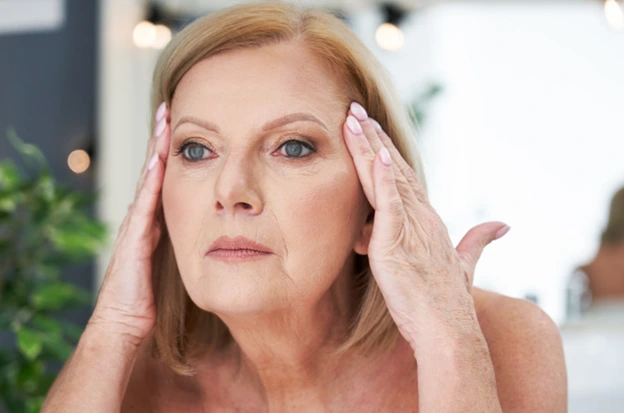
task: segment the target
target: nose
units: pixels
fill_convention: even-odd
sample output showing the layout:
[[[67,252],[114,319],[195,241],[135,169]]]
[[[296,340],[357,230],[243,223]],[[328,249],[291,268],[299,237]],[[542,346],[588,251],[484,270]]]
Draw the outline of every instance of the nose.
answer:
[[[262,201],[259,195],[257,174],[253,174],[253,167],[251,162],[243,157],[236,157],[229,156],[223,162],[223,166],[219,174],[215,183],[215,207],[218,213],[224,213],[231,212],[231,214],[242,213],[254,215],[260,213],[262,208]]]

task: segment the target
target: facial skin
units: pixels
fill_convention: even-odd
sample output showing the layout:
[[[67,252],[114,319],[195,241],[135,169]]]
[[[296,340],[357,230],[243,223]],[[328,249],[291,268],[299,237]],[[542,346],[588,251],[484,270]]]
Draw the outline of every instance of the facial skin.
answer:
[[[342,130],[350,102],[340,91],[339,82],[301,44],[283,43],[275,45],[224,53],[199,62],[186,73],[177,87],[171,106],[171,147],[162,190],[162,200],[167,225],[184,285],[196,305],[219,316],[228,326],[236,341],[233,351],[240,363],[239,373],[267,404],[286,406],[290,395],[318,386],[335,365],[321,360],[346,326],[353,305],[351,280],[354,253],[365,254],[372,229],[371,209],[364,194],[350,154],[343,139]],[[222,235],[233,237],[241,235],[268,246],[274,253],[260,260],[227,263],[205,256],[210,244]],[[290,114],[304,114],[319,121],[301,120],[264,130],[266,124]],[[314,149],[292,142],[282,145],[292,139],[309,143]],[[205,129],[204,122],[212,123],[219,131]],[[181,144],[195,141],[176,155]]]

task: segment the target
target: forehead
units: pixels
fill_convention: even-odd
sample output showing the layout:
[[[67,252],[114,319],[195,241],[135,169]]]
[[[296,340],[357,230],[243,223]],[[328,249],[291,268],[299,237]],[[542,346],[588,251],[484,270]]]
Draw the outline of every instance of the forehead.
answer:
[[[287,112],[308,111],[328,114],[345,115],[348,104],[336,76],[309,51],[298,43],[283,43],[274,45],[230,51],[207,58],[197,63],[185,74],[176,88],[172,108],[172,116],[191,113],[203,115],[197,111],[228,114],[234,111],[247,115],[251,112],[269,116],[280,116]]]

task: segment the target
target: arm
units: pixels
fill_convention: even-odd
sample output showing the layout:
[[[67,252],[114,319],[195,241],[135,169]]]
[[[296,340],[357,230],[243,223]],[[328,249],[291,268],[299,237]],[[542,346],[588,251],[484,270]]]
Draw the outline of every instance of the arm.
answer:
[[[433,327],[443,325],[434,323],[427,340],[419,340],[418,345],[412,345],[418,365],[419,412],[424,413],[449,413],[464,412],[503,413],[497,393],[497,383],[488,345],[480,328],[475,311],[474,317],[453,328]]]
[[[97,326],[88,326],[80,339],[75,351],[65,364],[50,390],[42,409],[42,413],[107,412],[119,412],[120,408],[139,348],[136,341],[123,334],[104,330]]]
[[[490,294],[495,296],[479,314],[479,324],[473,324],[462,333],[453,332],[421,349],[418,359],[419,373],[420,411],[424,413],[435,412],[448,412],[563,413],[567,412],[567,382],[562,343],[557,327],[547,314],[533,303],[496,294]]]

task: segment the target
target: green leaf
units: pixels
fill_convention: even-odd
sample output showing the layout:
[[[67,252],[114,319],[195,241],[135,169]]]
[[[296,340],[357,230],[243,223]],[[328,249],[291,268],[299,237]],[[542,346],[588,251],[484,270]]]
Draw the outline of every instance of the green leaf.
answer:
[[[76,341],[78,341],[82,335],[84,331],[84,328],[81,328],[74,324],[69,322],[64,321],[60,321],[61,326],[68,337]]]
[[[66,223],[53,227],[47,227],[45,232],[55,247],[67,254],[76,257],[90,256],[96,254],[105,243],[106,231],[106,227],[101,223],[92,221],[85,217],[76,217],[72,222]]]
[[[44,402],[45,398],[44,396],[41,396],[33,398],[27,400],[26,403],[26,413],[38,413],[40,412]]]
[[[18,203],[20,202],[21,195],[12,193],[3,190],[0,194],[0,211],[8,213],[13,213],[16,211]]]
[[[33,360],[41,353],[43,345],[40,334],[32,330],[25,327],[22,327],[17,333],[17,341],[18,347],[21,353],[29,360]]]
[[[64,361],[68,359],[73,351],[73,347],[66,342],[63,338],[59,336],[49,335],[42,335],[42,341],[46,350],[47,350],[59,360]]]
[[[57,310],[74,306],[78,304],[86,305],[90,303],[90,294],[85,290],[68,283],[60,282],[54,282],[43,286],[31,295],[32,304],[36,310]]]
[[[15,163],[10,160],[2,160],[0,163],[0,188],[4,188],[11,189],[17,186],[21,180],[19,172]]]
[[[20,154],[26,163],[33,164],[38,164],[41,168],[47,169],[47,162],[43,154],[35,145],[26,143],[19,138],[13,128],[9,128],[7,131],[7,135],[9,140],[12,145]]]
[[[37,314],[32,318],[32,323],[40,332],[54,335],[55,336],[62,337],[63,331],[60,323],[52,318],[43,315]]]
[[[45,373],[45,368],[44,363],[39,361],[34,361],[36,362],[22,364],[18,372],[17,377],[16,383],[25,393],[30,394],[36,391],[39,386],[39,382]]]

